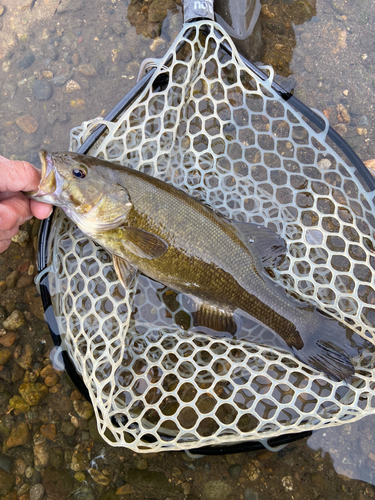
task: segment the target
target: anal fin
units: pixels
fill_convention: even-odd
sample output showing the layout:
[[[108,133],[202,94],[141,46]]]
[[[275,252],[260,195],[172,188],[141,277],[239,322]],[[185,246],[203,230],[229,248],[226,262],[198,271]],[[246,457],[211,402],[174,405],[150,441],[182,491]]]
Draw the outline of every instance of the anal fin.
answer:
[[[124,259],[117,256],[118,255],[113,255],[113,264],[117,275],[126,290],[128,290],[136,276],[138,269],[134,266]]]
[[[199,302],[197,303],[198,309],[192,312],[193,320],[196,327],[202,326],[218,332],[226,332],[230,334],[235,335],[238,329],[238,325],[235,318],[233,311],[221,309],[206,303]]]

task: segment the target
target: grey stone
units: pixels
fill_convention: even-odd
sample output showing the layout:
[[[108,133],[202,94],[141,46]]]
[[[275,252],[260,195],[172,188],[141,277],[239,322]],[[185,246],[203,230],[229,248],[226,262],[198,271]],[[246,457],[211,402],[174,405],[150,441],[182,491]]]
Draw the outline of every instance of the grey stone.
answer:
[[[4,470],[5,472],[10,473],[11,473],[11,463],[10,459],[6,456],[2,454],[0,454],[0,468]]]
[[[53,91],[52,86],[49,82],[42,80],[40,80],[36,79],[33,84],[32,89],[33,94],[35,98],[36,99],[41,101],[42,100],[48,100],[51,98]]]
[[[367,116],[363,115],[359,118],[358,124],[359,123],[360,126],[364,126],[364,127],[369,125],[369,121]]]
[[[240,464],[234,464],[236,465],[231,465],[229,470],[231,478],[237,478],[239,477],[241,473],[242,467]]]
[[[84,0],[62,0],[62,1],[57,8],[57,12],[61,14],[64,13],[68,12],[77,11],[83,8],[84,6]]]
[[[27,52],[18,63],[17,65],[18,69],[24,70],[31,66],[34,62],[35,61],[35,57],[33,53],[31,52]]]
[[[258,493],[250,489],[246,489],[244,495],[244,499],[247,500],[258,500]]]
[[[220,481],[210,481],[206,483],[203,487],[203,493],[202,498],[205,500],[226,500],[232,492],[232,487],[228,483],[218,480]]]
[[[50,80],[51,83],[56,86],[61,86],[63,85],[71,78],[72,74],[70,73],[63,73],[59,75],[57,75]]]
[[[30,488],[29,493],[29,499],[32,500],[42,500],[42,499],[44,495],[44,488],[42,484],[38,483],[39,484],[35,484]]]

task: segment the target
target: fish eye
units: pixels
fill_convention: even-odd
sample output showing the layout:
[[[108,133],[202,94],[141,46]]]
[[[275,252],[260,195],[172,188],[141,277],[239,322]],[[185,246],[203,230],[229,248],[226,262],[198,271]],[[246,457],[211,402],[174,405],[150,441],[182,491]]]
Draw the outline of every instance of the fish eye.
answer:
[[[77,168],[72,170],[73,176],[77,178],[85,178],[86,176],[86,170]]]

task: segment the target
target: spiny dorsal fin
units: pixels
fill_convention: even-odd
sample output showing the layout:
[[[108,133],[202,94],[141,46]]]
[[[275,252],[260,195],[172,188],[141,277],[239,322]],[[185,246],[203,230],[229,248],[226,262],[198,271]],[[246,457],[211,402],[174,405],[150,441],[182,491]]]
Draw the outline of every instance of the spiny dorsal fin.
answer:
[[[137,268],[124,259],[117,256],[118,255],[113,255],[113,261],[114,267],[118,277],[123,285],[125,289],[129,289],[137,273]]]
[[[272,268],[276,267],[281,263],[285,256],[286,250],[286,244],[283,238],[273,231],[261,225],[251,223],[247,223],[235,221],[232,220],[231,223],[234,227],[239,237],[249,250],[254,257],[259,256],[259,257],[264,268]]]
[[[162,238],[141,229],[126,226],[123,229],[125,237],[123,244],[126,250],[131,252],[141,258],[154,259],[162,256],[168,250],[168,245]]]

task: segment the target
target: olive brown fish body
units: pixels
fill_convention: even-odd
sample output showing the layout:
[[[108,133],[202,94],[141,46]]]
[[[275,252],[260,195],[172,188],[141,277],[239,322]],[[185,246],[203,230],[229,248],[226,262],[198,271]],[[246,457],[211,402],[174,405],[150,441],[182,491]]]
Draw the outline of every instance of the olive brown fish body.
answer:
[[[73,153],[64,153],[48,156],[42,151],[43,177],[38,191],[29,196],[61,206],[85,233],[114,255],[115,268],[125,286],[129,285],[138,269],[151,278],[177,291],[192,296],[198,307],[207,312],[200,315],[211,327],[221,323],[216,319],[223,315],[231,317],[238,309],[251,316],[278,334],[299,359],[326,373],[336,380],[349,378],[354,369],[348,357],[335,342],[345,345],[345,328],[336,321],[320,314],[313,305],[294,299],[269,277],[263,267],[274,265],[285,250],[285,242],[275,233],[261,226],[228,220],[186,193],[158,179],[137,171],[98,159]]]

